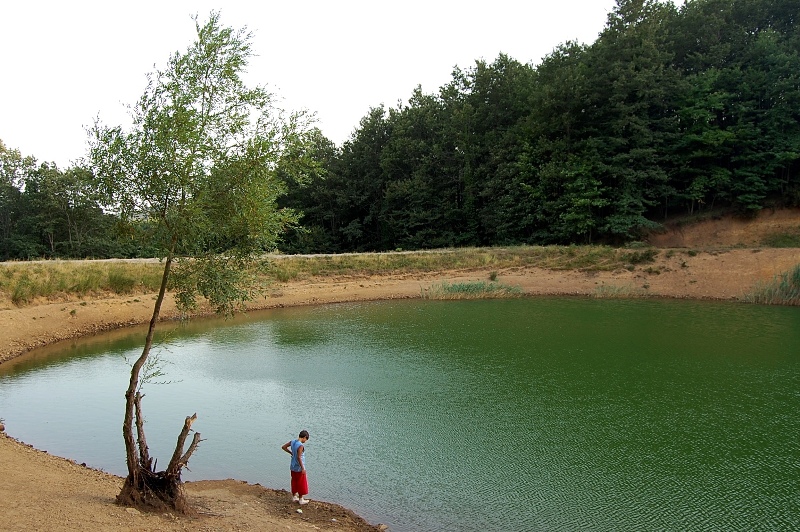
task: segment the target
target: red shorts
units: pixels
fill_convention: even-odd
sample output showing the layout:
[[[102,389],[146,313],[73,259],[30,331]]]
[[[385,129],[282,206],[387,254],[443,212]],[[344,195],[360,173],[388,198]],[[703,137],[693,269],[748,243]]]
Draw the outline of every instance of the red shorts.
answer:
[[[291,491],[293,495],[297,494],[301,497],[309,493],[308,489],[307,476],[305,472],[299,472],[291,471]]]

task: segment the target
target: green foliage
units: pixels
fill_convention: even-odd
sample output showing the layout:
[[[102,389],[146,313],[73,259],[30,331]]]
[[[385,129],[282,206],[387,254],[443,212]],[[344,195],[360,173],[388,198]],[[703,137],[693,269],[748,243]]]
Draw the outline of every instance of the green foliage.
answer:
[[[252,278],[247,274],[260,254],[275,247],[279,235],[298,219],[292,210],[278,207],[277,198],[286,191],[286,179],[302,180],[316,166],[308,157],[308,145],[316,139],[309,134],[308,123],[302,113],[284,117],[272,105],[272,95],[262,87],[247,87],[240,78],[252,54],[249,33],[222,26],[215,12],[204,25],[196,21],[198,40],[183,53],[174,53],[165,69],[155,72],[140,100],[132,107],[133,125],[129,131],[96,123],[90,132],[90,158],[96,186],[106,207],[116,209],[123,225],[133,229],[144,221],[148,226],[149,244],[161,258],[179,257],[171,284],[181,308],[193,309],[199,296],[208,300],[219,312],[230,313],[237,303],[252,297]],[[171,274],[167,260],[165,275]]]
[[[18,150],[9,150],[0,142],[0,256],[0,260],[27,260],[45,258],[127,257],[135,255],[142,256],[142,250],[131,250],[127,240],[114,231],[118,220],[101,209],[98,196],[93,192],[91,175],[86,168],[74,167],[62,171],[53,163],[39,163],[32,157],[23,157]]]
[[[681,9],[659,0],[619,0],[598,40],[590,45],[561,44],[539,65],[523,65],[502,54],[493,62],[477,61],[472,69],[454,69],[452,80],[432,96],[416,89],[407,104],[393,109],[373,108],[338,154],[329,159],[329,180],[313,184],[309,195],[326,199],[312,206],[305,220],[326,251],[413,249],[430,247],[522,244],[619,243],[640,238],[644,231],[658,227],[658,220],[677,211],[700,212],[724,205],[752,214],[774,199],[789,205],[797,200],[800,138],[800,57],[791,8],[758,0],[730,3],[713,0],[690,0]]]
[[[636,239],[677,213],[702,214],[723,207],[751,215],[770,205],[800,204],[800,49],[796,26],[796,5],[789,0],[689,0],[679,7],[660,0],[618,0],[595,43],[561,43],[538,64],[523,64],[506,55],[453,70],[451,79],[431,95],[416,86],[407,102],[370,108],[343,146],[337,147],[299,116],[285,117],[270,107],[271,96],[262,87],[246,88],[238,76],[251,54],[248,34],[221,27],[215,14],[206,26],[197,25],[198,42],[184,54],[175,54],[167,68],[152,75],[147,91],[133,108],[134,127],[129,131],[94,124],[90,168],[58,169],[0,145],[0,258],[164,256],[171,249],[178,257],[276,246],[287,253],[329,253],[518,245],[622,244]],[[227,68],[203,70],[203,58],[214,57]]]

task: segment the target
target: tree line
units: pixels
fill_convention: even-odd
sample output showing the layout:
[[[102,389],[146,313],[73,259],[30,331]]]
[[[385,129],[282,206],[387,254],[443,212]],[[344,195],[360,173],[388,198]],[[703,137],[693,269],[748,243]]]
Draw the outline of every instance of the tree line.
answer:
[[[285,175],[286,192],[278,204],[300,213],[299,223],[284,236],[279,248],[286,252],[336,252],[520,244],[617,243],[635,239],[673,215],[692,214],[723,206],[747,216],[772,205],[800,205],[800,36],[794,0],[689,0],[681,7],[659,0],[619,0],[594,43],[561,43],[537,65],[525,64],[502,54],[492,61],[477,60],[471,68],[454,68],[451,80],[431,95],[416,87],[407,102],[371,108],[341,147],[317,131],[300,153],[286,155],[313,161],[302,179]],[[0,259],[52,256],[147,256],[147,241],[120,230],[114,216],[100,209],[91,191],[91,171],[78,166],[63,171],[0,145]]]

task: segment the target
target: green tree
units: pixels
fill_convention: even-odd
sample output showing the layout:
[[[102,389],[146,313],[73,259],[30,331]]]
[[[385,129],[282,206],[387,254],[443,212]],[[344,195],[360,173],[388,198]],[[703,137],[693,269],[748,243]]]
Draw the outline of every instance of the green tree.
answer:
[[[518,242],[529,236],[530,207],[529,194],[523,186],[527,175],[519,172],[527,145],[527,118],[531,111],[531,90],[534,72],[528,65],[524,65],[504,54],[500,54],[491,64],[479,59],[469,70],[454,69],[452,81],[441,89],[441,97],[449,117],[447,131],[458,168],[452,178],[458,185],[460,232],[464,234],[461,243],[465,245],[482,245]]]
[[[747,213],[758,212],[772,197],[791,202],[800,186],[797,182],[797,167],[800,157],[797,146],[800,141],[799,88],[800,55],[798,51],[800,33],[795,22],[797,5],[789,0],[743,0],[739,2],[720,0],[695,0],[684,5],[673,30],[676,64],[683,72],[687,82],[679,111],[682,134],[673,147],[674,158],[680,161],[676,187],[691,212],[696,205],[711,204],[719,198]]]
[[[458,163],[458,153],[455,148],[456,139],[450,132],[450,114],[439,97],[422,94],[421,88],[417,87],[407,105],[391,111],[392,121],[392,136],[382,154],[381,163],[388,182],[385,197],[384,216],[391,232],[393,246],[408,249],[455,246],[461,244],[466,236],[463,231],[463,192]]]
[[[0,260],[27,258],[37,254],[38,247],[20,232],[21,219],[26,215],[25,199],[22,191],[26,177],[35,169],[36,162],[33,157],[23,157],[19,150],[7,148],[0,139]]]
[[[391,136],[391,124],[385,109],[382,105],[370,109],[367,115],[362,118],[358,129],[342,147],[340,161],[336,164],[340,173],[347,176],[344,185],[342,199],[345,203],[340,206],[342,214],[341,236],[348,249],[358,251],[381,250],[387,245],[385,221],[381,216],[383,205],[386,183],[385,175],[381,165],[381,155]]]
[[[588,76],[590,91],[586,102],[588,126],[587,142],[583,146],[585,160],[600,163],[590,168],[590,172],[602,182],[608,203],[603,230],[610,238],[623,239],[635,237],[641,229],[656,226],[645,217],[668,190],[668,162],[664,156],[677,131],[677,120],[674,113],[679,74],[672,64],[673,58],[667,47],[668,36],[666,29],[675,15],[675,6],[654,0],[617,0],[617,6],[609,16],[607,26],[596,43],[589,50],[587,58],[591,66]]]
[[[52,257],[57,256],[56,244],[67,238],[64,229],[67,225],[66,214],[69,208],[66,202],[66,196],[68,192],[62,173],[55,164],[44,163],[26,175],[24,193],[28,207],[24,223],[28,230],[41,240],[47,256]]]
[[[92,192],[91,181],[91,173],[81,167],[72,167],[63,172],[53,163],[43,163],[37,168],[28,172],[24,180],[24,193],[27,209],[23,222],[29,232],[39,239],[49,257],[83,257],[94,254],[90,241],[107,239],[108,225],[107,218],[98,204],[98,198]]]
[[[154,72],[141,98],[131,109],[133,124],[129,131],[96,123],[90,131],[90,163],[107,205],[117,210],[122,221],[149,220],[154,230],[148,235],[164,260],[163,276],[142,352],[133,365],[127,390],[123,428],[128,474],[117,500],[120,504],[168,507],[181,511],[187,509],[181,488],[180,473],[201,440],[197,432],[184,452],[184,447],[196,415],[187,417],[172,456],[165,470],[157,473],[145,437],[141,387],[154,370],[149,356],[161,307],[168,287],[174,289],[179,309],[192,309],[202,296],[219,312],[228,314],[253,295],[256,288],[251,272],[263,251],[272,248],[279,234],[296,219],[294,213],[277,208],[276,201],[284,188],[277,172],[291,171],[291,156],[299,151],[296,146],[307,141],[308,123],[296,114],[287,118],[274,111],[269,93],[262,87],[248,88],[240,78],[252,54],[250,33],[221,26],[218,13],[213,13],[203,25],[195,18],[197,40],[183,53],[173,53],[165,69]]]
[[[343,187],[341,180],[332,167],[339,153],[335,145],[318,130],[312,133],[312,142],[305,153],[298,154],[300,159],[314,161],[315,165],[314,169],[308,172],[307,179],[300,181],[288,174],[280,173],[287,187],[287,194],[279,201],[279,205],[296,210],[300,215],[299,225],[290,229],[280,243],[281,251],[289,253],[334,253],[341,250],[338,237],[341,221],[341,213],[339,207],[343,202],[341,191]]]

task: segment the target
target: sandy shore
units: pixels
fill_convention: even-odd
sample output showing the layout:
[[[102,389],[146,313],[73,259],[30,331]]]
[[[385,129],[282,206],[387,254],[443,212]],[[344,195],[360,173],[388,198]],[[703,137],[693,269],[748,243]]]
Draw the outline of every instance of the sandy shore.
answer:
[[[72,530],[99,529],[112,531],[149,530],[297,530],[314,529],[351,531],[374,530],[378,527],[336,505],[313,501],[298,515],[286,492],[231,480],[187,483],[187,494],[199,513],[191,517],[145,514],[113,504],[122,479],[34,449],[13,439],[14,427],[9,425],[5,431],[12,436],[0,435],[0,530]],[[675,298],[736,300],[761,281],[767,281],[800,263],[800,249],[741,248],[691,252],[684,250],[662,251],[654,263],[611,272],[554,271],[531,268],[499,270],[498,281],[520,287],[526,295],[561,295],[592,296],[601,291]],[[154,295],[143,295],[81,301],[46,302],[19,308],[9,304],[0,305],[0,362],[9,366],[27,357],[33,348],[63,340],[142,323],[150,319]],[[417,277],[399,276],[356,277],[305,281],[274,286],[269,295],[251,305],[252,309],[365,300],[416,298],[434,282],[486,280],[490,271],[442,271]],[[176,318],[175,306],[169,299],[162,316],[164,320]]]

